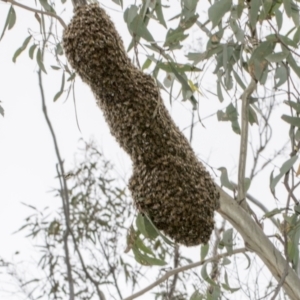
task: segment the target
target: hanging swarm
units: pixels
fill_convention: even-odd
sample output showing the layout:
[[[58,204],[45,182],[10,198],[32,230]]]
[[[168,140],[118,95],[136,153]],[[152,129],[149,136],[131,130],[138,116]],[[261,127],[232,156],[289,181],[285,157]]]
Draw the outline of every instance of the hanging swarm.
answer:
[[[64,47],[67,59],[83,80],[90,86],[96,97],[98,105],[102,110],[112,133],[119,143],[130,156],[134,164],[133,173],[129,185],[135,204],[140,211],[149,215],[154,224],[177,242],[189,246],[207,243],[214,226],[214,212],[219,206],[219,194],[213,181],[204,167],[197,159],[190,145],[173,121],[164,105],[157,87],[152,77],[142,72],[132,64],[127,55],[120,37],[108,15],[98,4],[77,7],[72,20],[64,32],[63,39]]]

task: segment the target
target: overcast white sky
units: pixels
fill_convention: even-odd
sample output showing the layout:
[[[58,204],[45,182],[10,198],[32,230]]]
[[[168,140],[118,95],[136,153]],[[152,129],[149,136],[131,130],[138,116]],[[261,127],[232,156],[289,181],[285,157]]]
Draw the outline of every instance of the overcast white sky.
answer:
[[[31,241],[23,238],[23,234],[11,235],[24,223],[24,219],[30,212],[19,203],[23,202],[42,208],[48,205],[55,205],[56,200],[49,191],[58,184],[54,178],[56,174],[55,170],[56,158],[50,133],[43,116],[37,78],[37,66],[35,61],[31,61],[26,50],[18,59],[16,64],[12,62],[12,57],[16,49],[20,47],[28,33],[29,27],[38,32],[37,23],[32,13],[16,7],[17,17],[17,22],[14,28],[6,33],[0,43],[0,96],[1,104],[5,110],[5,117],[0,117],[0,244],[0,257],[10,260],[15,250],[20,250],[25,256],[31,253],[32,249]],[[88,87],[76,78],[76,96],[78,117],[82,134],[78,129],[76,124],[73,101],[64,102],[64,95],[54,104],[52,99],[60,87],[61,73],[47,68],[48,75],[43,75],[49,115],[55,129],[63,159],[65,159],[67,166],[72,166],[73,158],[80,136],[87,140],[92,137],[98,142],[106,157],[112,160],[119,173],[129,178],[131,164],[126,154],[120,149],[111,135],[99,109],[96,105],[93,96]],[[230,128],[230,123],[218,122],[216,116],[204,120],[205,128],[197,125],[194,132],[193,146],[200,159],[209,163],[212,167],[217,168],[222,166],[227,167],[234,181],[236,177],[239,146],[239,136],[233,133]],[[276,205],[268,191],[269,174],[273,166],[252,183],[250,192],[259,199],[264,199],[266,206],[272,207]],[[187,103],[175,102],[171,109],[166,99],[166,104],[181,130],[191,124],[191,106]],[[269,153],[273,153],[286,140],[288,127],[280,118],[282,112],[278,111],[274,114],[274,137]],[[118,6],[114,5],[112,1],[105,1],[108,12],[112,17],[126,45],[130,42],[127,30],[124,25],[123,14]],[[200,101],[200,115],[204,117],[224,107],[229,103],[229,98],[221,105],[216,98],[208,99],[202,97]],[[0,33],[2,30],[10,4],[0,1]],[[205,88],[214,91],[215,78],[205,78]],[[62,18],[67,22],[72,16],[71,4],[68,11],[62,13]],[[34,6],[34,1],[19,1],[25,4]],[[49,66],[51,59],[48,55],[45,65]],[[279,164],[283,162],[286,158],[281,158]],[[185,130],[184,134],[189,135],[189,131]],[[192,33],[191,37],[196,37],[196,33]]]

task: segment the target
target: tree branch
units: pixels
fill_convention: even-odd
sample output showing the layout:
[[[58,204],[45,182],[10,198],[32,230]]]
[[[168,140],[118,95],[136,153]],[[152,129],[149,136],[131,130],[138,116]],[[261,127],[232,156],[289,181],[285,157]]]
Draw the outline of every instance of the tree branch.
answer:
[[[234,250],[230,253],[227,252],[210,258],[181,267],[173,269],[167,272],[160,278],[151,284],[147,287],[136,293],[122,300],[131,300],[136,298],[140,296],[154,288],[156,286],[167,280],[170,277],[177,274],[191,269],[202,265],[206,263],[212,262],[216,260],[220,260],[222,258],[226,257],[240,253],[246,252],[248,250],[245,248],[241,248]]]
[[[67,26],[63,20],[62,18],[57,15],[53,13],[36,9],[30,7],[22,4],[13,0],[2,0],[0,1],[11,3],[11,4],[22,8],[29,11],[49,16],[57,19],[64,29],[67,27]]]
[[[285,271],[286,265],[286,261],[277,249],[270,241],[259,226],[254,221],[250,216],[236,201],[220,188],[219,187],[220,197],[220,208],[218,211],[222,216],[224,218],[229,221],[236,230],[240,233],[244,240],[247,247],[258,255],[277,281],[280,282]],[[291,300],[296,300],[300,299],[300,281],[294,270],[288,265],[288,272],[283,285],[285,291]]]
[[[249,98],[254,91],[256,87],[256,83],[252,78],[249,86],[246,88],[241,97],[242,102],[241,117],[242,121],[241,122],[241,128],[240,151],[239,159],[238,182],[238,200],[243,206],[249,212],[248,206],[245,199],[245,178],[246,166],[247,154],[248,136],[249,102]]]

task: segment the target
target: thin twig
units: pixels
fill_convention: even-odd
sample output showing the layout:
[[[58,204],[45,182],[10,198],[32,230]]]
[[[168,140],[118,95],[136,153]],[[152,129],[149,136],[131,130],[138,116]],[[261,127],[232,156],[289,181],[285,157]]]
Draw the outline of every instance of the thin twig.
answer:
[[[284,239],[284,249],[286,260],[285,268],[284,269],[280,279],[274,292],[274,294],[271,299],[271,300],[275,300],[280,290],[284,283],[285,279],[286,278],[288,274],[289,264],[288,245],[287,229],[288,225],[286,219],[287,218],[284,218],[283,225],[283,229],[282,231]],[[288,214],[289,206],[292,192],[289,192],[285,210],[286,217]],[[288,182],[289,173],[288,171],[285,175],[284,183]]]
[[[74,287],[74,283],[72,273],[72,269],[70,261],[70,257],[69,253],[68,242],[69,226],[68,211],[66,203],[67,203],[65,196],[67,193],[64,176],[59,176],[63,182],[61,195],[62,197],[63,206],[65,214],[66,227],[67,227],[63,240],[64,240],[64,246],[66,258],[65,260],[66,262],[68,276],[69,292],[70,293],[69,298],[71,300],[75,300]],[[52,137],[54,143],[56,155],[59,162],[60,171],[57,167],[58,174],[64,175],[63,162],[61,158],[56,137],[53,127],[48,115],[47,110],[42,80],[42,72],[39,67],[38,76],[39,84],[42,102],[42,108],[44,116]],[[43,47],[42,53],[45,51]]]
[[[105,248],[102,243],[100,239],[99,238],[100,247],[101,245],[103,255],[104,255],[108,265],[111,273],[113,277],[115,285],[115,287],[120,298],[121,299],[123,298],[122,295],[121,291],[119,287],[117,278],[115,272],[115,267],[110,264],[109,257],[106,252],[105,249]]]
[[[22,4],[13,0],[2,0],[0,1],[11,3],[11,4],[22,8],[29,11],[49,16],[57,19],[64,29],[67,27],[67,26],[61,17],[60,17],[54,13],[49,12],[36,9],[30,7]]]
[[[234,250],[230,253],[227,252],[204,260],[171,270],[166,273],[160,278],[145,288],[138,292],[122,300],[131,300],[136,298],[144,294],[163,282],[167,280],[170,277],[174,275],[191,269],[216,260],[220,260],[222,258],[234,255],[239,253],[243,253],[247,251],[249,251],[245,248],[241,248]]]
[[[65,176],[63,161],[61,157],[56,136],[53,128],[52,124],[48,115],[45,96],[44,91],[42,79],[42,71],[39,67],[38,74],[38,79],[40,90],[42,105],[42,109],[44,116],[52,137],[54,145],[59,167],[59,169],[57,165],[57,173],[62,175],[59,179],[61,187],[61,195],[64,212],[65,215],[66,231],[63,239],[64,243],[64,247],[66,258],[65,260],[67,269],[69,289],[69,300],[75,300],[74,284],[72,272],[72,268],[71,264],[68,243],[68,237],[70,230],[69,207],[69,198],[67,184],[66,180],[64,174]],[[53,23],[51,21],[50,25],[50,29],[48,34],[43,42],[42,49],[41,54],[42,52],[42,62],[44,59],[44,54],[46,45],[51,35],[51,28]]]
[[[175,274],[171,285],[170,290],[168,293],[168,295],[167,299],[173,299],[173,296],[176,288],[176,284],[178,279],[178,274],[179,273]],[[175,244],[174,251],[174,269],[178,268],[180,256],[179,249],[179,245],[177,244]]]
[[[218,251],[219,245],[221,238],[221,233],[224,231],[225,227],[226,221],[224,218],[223,220],[220,228],[215,228],[214,230],[216,239],[215,239],[213,247],[212,254],[213,256],[217,256],[218,255]],[[213,261],[211,269],[210,278],[215,282],[217,281],[219,274],[219,260],[214,260],[216,261]],[[208,291],[211,295],[213,293],[214,287],[212,284],[208,287]]]

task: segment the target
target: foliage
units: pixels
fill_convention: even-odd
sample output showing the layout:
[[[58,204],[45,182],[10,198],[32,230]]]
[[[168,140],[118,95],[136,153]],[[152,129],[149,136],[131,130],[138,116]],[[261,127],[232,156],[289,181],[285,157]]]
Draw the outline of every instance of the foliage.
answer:
[[[213,115],[216,121],[230,124],[233,134],[245,136],[243,120],[250,124],[250,131],[255,138],[246,140],[252,147],[251,170],[247,177],[243,176],[243,189],[246,193],[255,177],[284,153],[277,168],[269,176],[270,198],[277,197],[278,202],[269,210],[260,198],[258,207],[263,210],[263,218],[257,221],[264,224],[270,218],[273,222],[277,247],[286,258],[288,265],[298,272],[299,266],[299,202],[296,192],[299,185],[298,176],[300,172],[297,154],[300,146],[300,105],[297,84],[300,76],[299,55],[300,30],[298,1],[289,0],[277,1],[241,1],[221,0],[199,5],[199,0],[181,0],[180,4],[162,0],[142,0],[127,5],[126,1],[112,0],[111,4],[123,11],[123,18],[131,38],[127,50],[134,56],[136,65],[155,78],[159,87],[168,95],[171,104],[178,98],[195,111],[199,110],[201,97],[209,97],[220,102],[219,108]],[[69,231],[72,256],[70,262],[72,267],[77,296],[81,299],[102,299],[98,288],[104,286],[115,299],[123,299],[119,282],[125,280],[132,290],[136,291],[150,265],[155,267],[153,281],[163,275],[171,260],[174,268],[194,262],[181,254],[177,246],[163,236],[144,215],[135,215],[124,186],[112,178],[110,165],[93,145],[86,145],[83,152],[84,158],[74,169],[68,182],[69,186],[70,211],[68,216],[62,206],[58,211],[36,211],[28,218],[22,230],[26,229],[29,235],[41,242],[42,255],[39,265],[46,274],[46,278],[32,278],[27,281],[34,291],[34,300],[45,294],[51,299],[63,299],[68,292],[69,275],[65,266],[64,234]],[[67,99],[73,92],[76,75],[66,62],[59,34],[53,29],[55,21],[63,24],[59,15],[60,8],[71,6],[70,1],[55,1],[39,0],[36,7],[44,12],[34,12],[38,29],[29,31],[29,36],[20,38],[20,46],[11,56],[14,63],[27,51],[29,57],[45,75],[55,71],[62,79],[52,100],[57,101],[64,95]],[[249,298],[257,298],[256,292],[249,289],[248,280],[239,281],[239,256],[233,254],[230,259],[226,257],[204,263],[201,269],[186,270],[173,278],[172,282],[162,281],[160,288],[155,290],[155,299],[219,299],[234,292],[239,297],[244,293]],[[230,254],[242,243],[242,239],[232,227],[222,224],[216,228],[214,238],[210,245],[201,246],[200,260],[204,262],[207,256],[215,257],[223,251]],[[271,116],[276,108],[280,108],[281,119],[276,116],[274,122],[289,126],[289,134],[275,150],[273,156],[261,163],[263,153],[269,147],[272,136]],[[15,8],[16,4],[9,7],[0,40],[9,34],[18,20]],[[231,182],[225,166],[219,166],[221,185],[231,191],[234,198],[238,197],[238,186]],[[245,253],[245,272],[258,283],[259,273],[250,270],[255,263],[255,256]],[[248,112],[243,116],[241,98],[252,80],[258,87],[248,96]],[[261,297],[267,297],[272,293],[278,293],[275,280],[271,279],[266,286],[257,287]],[[214,90],[202,84],[207,73],[214,79]],[[50,31],[45,60],[42,55],[46,34]],[[189,37],[194,30],[202,43],[198,44]],[[285,153],[285,140],[291,144],[289,154]],[[55,190],[56,197],[61,197],[63,189]],[[204,122],[198,113],[198,118],[193,124]],[[276,193],[279,187],[287,193]],[[140,66],[140,60],[145,53],[145,59]],[[4,117],[4,110],[0,105],[0,112]],[[8,268],[6,261],[1,267]],[[53,58],[56,63],[48,63]]]

